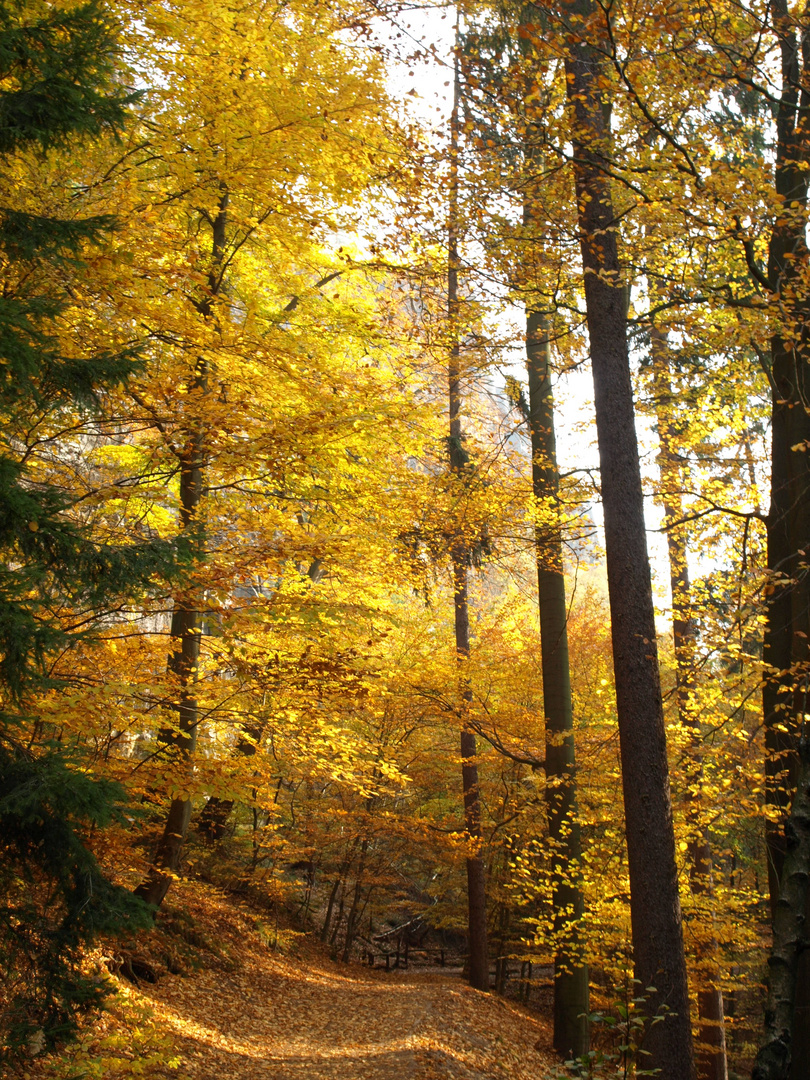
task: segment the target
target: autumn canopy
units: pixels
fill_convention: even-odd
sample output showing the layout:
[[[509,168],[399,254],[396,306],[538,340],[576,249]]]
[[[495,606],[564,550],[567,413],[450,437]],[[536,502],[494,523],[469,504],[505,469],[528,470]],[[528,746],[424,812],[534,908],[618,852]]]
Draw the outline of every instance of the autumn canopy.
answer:
[[[414,948],[456,964],[472,986],[548,1011],[561,1075],[805,1080],[810,1074],[810,282],[807,236],[810,171],[810,13],[790,0],[703,4],[588,0],[419,6],[376,0],[250,0],[236,7],[204,0],[0,0],[0,1062],[22,1070],[82,1038],[113,990],[98,964],[137,978],[133,948],[176,918],[172,890],[193,881],[250,905],[280,932],[307,934],[336,961],[398,967]]]

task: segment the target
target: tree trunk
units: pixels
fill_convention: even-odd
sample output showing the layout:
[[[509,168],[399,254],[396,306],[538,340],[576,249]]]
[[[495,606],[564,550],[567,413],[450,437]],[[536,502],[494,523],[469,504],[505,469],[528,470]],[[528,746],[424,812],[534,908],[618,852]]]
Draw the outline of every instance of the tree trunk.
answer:
[[[337,893],[342,881],[342,875],[335,880],[330,895],[323,925],[320,934],[320,941],[325,944],[328,938],[332,915]]]
[[[808,181],[806,167],[810,154],[810,90],[807,67],[808,12],[789,12],[786,0],[773,0],[772,18],[781,53],[781,90],[776,116],[775,191],[785,211],[777,216],[770,237],[765,281],[783,322],[771,340],[771,495],[767,526],[767,546],[770,577],[764,645],[763,717],[766,749],[766,802],[771,812],[766,828],[769,890],[775,946],[788,839],[786,825],[798,779],[799,759],[797,747],[805,715],[809,712],[808,683],[810,668],[810,443],[807,286],[808,252],[806,240]],[[804,1035],[793,1042],[791,1080],[803,1080],[810,1075],[810,1037]],[[810,954],[805,950],[798,962],[803,976],[798,982],[796,1009],[802,1015],[810,1014]]]
[[[684,477],[674,441],[672,411],[673,396],[667,333],[654,324],[651,329],[651,350],[654,400],[659,442],[657,462],[661,481],[660,499],[664,512],[670,571],[674,647],[676,666],[676,698],[680,725],[690,733],[690,745],[687,751],[687,791],[691,792],[702,785],[702,748],[699,729],[691,699],[695,684],[695,658],[696,626],[692,613],[686,543],[682,525]],[[698,943],[698,1036],[696,1048],[696,1066],[699,1080],[727,1080],[725,1021],[716,943],[710,938]],[[706,898],[710,919],[713,915],[712,853],[707,833],[700,820],[700,797],[687,794],[687,815],[690,835],[687,855],[690,885],[694,894]]]
[[[170,633],[174,646],[168,661],[168,671],[176,678],[179,688],[177,707],[177,728],[163,733],[162,738],[167,752],[175,761],[187,762],[196,750],[198,718],[198,705],[193,689],[200,653],[200,588],[196,584],[175,597]],[[172,800],[152,864],[145,880],[134,890],[149,905],[160,906],[178,869],[190,818],[192,805],[190,799],[174,796]],[[181,462],[180,486],[181,526],[184,534],[196,537],[191,542],[196,553],[201,550],[198,515],[202,494],[202,472],[203,434],[199,432],[190,439]]]
[[[199,713],[193,687],[198,669],[202,631],[202,586],[195,581],[175,597],[170,633],[173,647],[166,665],[178,684],[177,727],[161,736],[168,754],[186,767],[196,748]],[[191,573],[196,574],[204,558],[205,550],[204,528],[200,512],[204,492],[205,428],[203,417],[198,414],[191,423],[180,458],[180,530],[191,556]],[[135,893],[152,906],[160,906],[178,869],[192,809],[191,799],[176,794],[171,801],[164,828],[146,879],[136,888]],[[220,270],[225,250],[228,196],[223,190],[219,203],[219,211],[212,224],[212,255],[206,294],[195,306],[202,318],[208,320],[213,317],[216,298],[221,288]],[[201,356],[197,361],[191,386],[193,407],[199,409],[208,390],[209,369],[207,360]]]
[[[360,900],[362,893],[362,879],[365,868],[365,862],[368,849],[368,839],[364,838],[362,842],[355,881],[352,901],[347,919],[347,924],[342,959],[342,963],[348,963],[359,920],[358,916]]]
[[[581,20],[568,36],[567,92],[573,123],[572,138],[587,318],[592,361],[605,528],[608,579],[627,840],[635,974],[648,1016],[667,1015],[649,1027],[644,1037],[645,1067],[660,1069],[661,1080],[689,1080],[695,1076],[664,724],[657,654],[655,625],[627,341],[626,295],[618,262],[615,214],[605,170],[610,150],[600,85],[599,51],[579,35],[594,15],[589,0],[576,0],[566,9]]]
[[[340,927],[342,922],[344,910],[346,894],[346,890],[345,883],[341,882],[341,892],[337,917],[329,940],[330,948],[335,948]],[[336,959],[336,954],[332,957]]]
[[[788,1080],[792,1075],[792,1051],[800,958],[808,945],[805,915],[810,897],[810,741],[803,738],[799,751],[800,771],[791,813],[785,829],[785,853],[780,890],[773,926],[773,947],[769,962],[769,989],[765,1015],[766,1038],[752,1069],[752,1080]]]
[[[542,313],[528,310],[526,341],[529,395],[529,423],[531,438],[533,493],[536,501],[545,503],[555,517],[536,528],[536,546],[545,728],[546,780],[546,808],[553,864],[552,893],[555,934],[554,1022],[553,1045],[563,1057],[579,1057],[588,1052],[589,981],[587,965],[583,962],[582,921],[585,907],[580,885],[581,841],[576,802],[575,755],[567,630],[567,613],[562,553],[562,534],[556,517],[559,485],[547,327]]]
[[[229,817],[235,805],[235,800],[211,796],[200,813],[197,828],[209,843],[215,844],[222,840],[225,834]],[[264,729],[264,724],[249,724],[241,728],[234,754],[249,757],[255,754]]]
[[[205,837],[206,841],[214,846],[224,838],[227,828],[227,823],[236,801],[232,799],[223,799],[213,795],[204,806],[200,815],[197,827],[201,835]]]
[[[469,846],[473,852],[466,859],[468,894],[468,923],[470,958],[469,981],[478,990],[489,990],[489,968],[485,871],[481,850],[482,839],[480,798],[475,736],[468,724],[473,695],[463,667],[470,655],[468,595],[468,549],[463,537],[454,542],[451,554],[454,600],[455,645],[459,669],[459,692],[462,729],[460,739],[465,830]],[[454,84],[454,102],[451,123],[451,175],[450,179],[447,296],[449,329],[451,341],[448,369],[450,470],[452,474],[463,482],[466,464],[460,415],[461,397],[460,348],[459,342],[458,253],[459,214],[458,209],[458,151],[460,86],[457,42]]]

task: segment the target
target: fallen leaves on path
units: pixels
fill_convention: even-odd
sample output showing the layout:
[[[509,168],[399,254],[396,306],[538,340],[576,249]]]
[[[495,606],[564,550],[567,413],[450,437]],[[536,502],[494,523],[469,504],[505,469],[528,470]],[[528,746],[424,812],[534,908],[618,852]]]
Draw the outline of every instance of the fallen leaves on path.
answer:
[[[170,1039],[173,1056],[180,1059],[175,1076],[181,1080],[427,1080],[535,1080],[554,1075],[556,1060],[550,1049],[550,1027],[544,1020],[505,1000],[469,989],[459,976],[422,971],[385,971],[329,962],[312,943],[301,941],[293,953],[283,955],[263,944],[253,914],[196,892],[195,903],[205,903],[204,922],[225,960],[208,969],[181,976],[166,976],[154,985],[143,985],[137,993],[152,1004],[156,1028]]]
[[[500,1000],[468,989],[458,978],[428,973],[379,974],[356,968],[337,970],[326,962],[309,960],[305,969],[293,958],[281,958],[270,954],[253,956],[240,974],[222,978],[210,973],[183,980],[165,980],[148,992],[162,1025],[175,1033],[177,1051],[183,1062],[180,1071],[197,1080],[219,1077],[240,1080],[388,1080],[442,1078],[535,1080],[553,1065],[553,1058],[534,1049],[536,1042],[549,1039],[545,1024]]]

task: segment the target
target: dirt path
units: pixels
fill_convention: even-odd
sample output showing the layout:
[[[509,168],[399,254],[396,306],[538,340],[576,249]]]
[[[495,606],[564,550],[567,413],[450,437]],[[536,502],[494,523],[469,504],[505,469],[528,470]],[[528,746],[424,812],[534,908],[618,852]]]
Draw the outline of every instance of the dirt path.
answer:
[[[444,1080],[538,1080],[553,1076],[555,1059],[549,1048],[550,1032],[543,1020],[504,1000],[470,990],[457,976],[425,972],[386,972],[353,965],[332,964],[312,948],[283,956],[263,945],[257,935],[244,929],[235,941],[231,923],[227,935],[238,948],[238,970],[215,970],[165,978],[142,991],[152,1002],[162,1028],[172,1031],[181,1063],[177,1076],[200,1080]]]
[[[447,1077],[480,1080],[541,1076],[546,1065],[551,1072],[552,1058],[534,1048],[538,1041],[546,1043],[549,1035],[544,1025],[521,1010],[495,998],[470,991],[458,978],[424,973],[385,975],[354,968],[339,970],[323,964],[299,969],[293,960],[268,956],[265,963],[252,963],[248,969],[228,976],[210,972],[184,979],[166,979],[149,992],[164,1025],[175,1031],[177,1050],[182,1059],[181,1075],[239,1080],[422,1080]]]

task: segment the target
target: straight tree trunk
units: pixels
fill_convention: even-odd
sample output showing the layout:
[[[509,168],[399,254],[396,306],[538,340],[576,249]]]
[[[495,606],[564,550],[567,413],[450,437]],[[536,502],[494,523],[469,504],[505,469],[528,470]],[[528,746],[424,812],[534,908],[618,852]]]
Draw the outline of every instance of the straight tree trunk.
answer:
[[[532,489],[537,505],[544,504],[550,511],[550,519],[535,529],[545,730],[546,812],[553,863],[552,892],[555,938],[554,1019],[553,1046],[565,1059],[583,1057],[589,1049],[589,972],[583,957],[582,923],[584,914],[584,900],[581,887],[581,831],[577,815],[575,752],[568,644],[562,533],[559,523],[559,483],[547,316],[531,298],[526,305],[526,354],[529,396],[527,417],[532,455]],[[535,221],[536,177],[543,174],[544,118],[536,96],[531,93],[533,80],[528,80],[520,118],[524,164],[523,191],[523,222],[532,243],[531,229]],[[534,5],[522,6],[519,47],[528,71],[534,54],[530,26],[535,21]]]
[[[808,250],[806,241],[808,184],[807,166],[810,161],[810,92],[807,43],[810,27],[809,10],[790,12],[786,0],[774,0],[770,10],[781,56],[781,89],[776,115],[775,191],[784,210],[776,217],[769,240],[767,274],[757,273],[751,246],[745,249],[752,271],[769,292],[781,318],[779,330],[771,337],[771,488],[767,530],[767,553],[770,576],[764,644],[763,716],[766,750],[766,802],[771,812],[766,827],[769,891],[775,948],[788,840],[787,824],[800,772],[798,744],[810,705],[807,688],[810,678],[810,412],[810,386],[807,282]],[[810,1074],[810,947],[799,951],[795,1006],[797,1022],[793,1030],[790,1080],[805,1080]],[[810,899],[804,915],[810,921]]]
[[[645,1068],[658,1068],[661,1080],[691,1080],[695,1075],[665,734],[652,595],[627,340],[626,293],[622,282],[617,250],[617,226],[606,169],[611,155],[601,88],[599,51],[580,35],[595,14],[588,0],[576,0],[564,9],[573,17],[566,60],[567,92],[573,125],[572,136],[587,319],[591,350],[605,526],[608,579],[627,840],[635,978],[649,1018],[665,1014],[665,1018],[649,1026],[644,1037]]]
[[[342,877],[338,877],[333,884],[329,899],[326,913],[323,925],[320,934],[320,942],[325,943],[328,938],[333,910],[338,890],[342,881]]]
[[[352,901],[348,916],[342,959],[342,963],[348,963],[351,954],[351,950],[359,923],[360,901],[362,893],[362,879],[365,868],[365,863],[368,847],[368,839],[364,837],[362,841]]]
[[[801,719],[807,710],[807,674],[810,663],[810,550],[810,463],[806,450],[810,442],[810,421],[807,406],[810,383],[806,302],[803,297],[808,259],[806,239],[808,177],[804,165],[810,157],[810,95],[797,28],[806,36],[810,28],[798,26],[789,15],[785,0],[773,0],[774,26],[781,46],[782,86],[777,116],[777,140],[774,185],[782,204],[791,208],[776,219],[769,242],[767,285],[783,316],[783,325],[771,340],[772,440],[771,463],[771,500],[767,522],[768,564],[771,577],[764,645],[766,672],[763,701],[766,742],[766,795],[773,813],[767,829],[771,910],[775,915],[784,853],[784,822],[788,816],[798,768],[796,749]]]
[[[660,500],[664,509],[672,599],[674,648],[676,665],[676,695],[679,723],[691,734],[687,755],[687,786],[690,792],[702,785],[702,749],[699,729],[691,700],[695,684],[695,652],[696,628],[691,608],[690,585],[685,538],[682,525],[684,477],[674,440],[672,409],[673,396],[667,333],[653,324],[651,331],[651,351],[655,410],[659,441],[658,464],[661,481]],[[716,957],[716,942],[710,939],[699,944],[698,1034],[696,1060],[698,1080],[728,1080],[723,997],[719,984],[720,972]],[[705,898],[711,914],[714,894],[711,847],[707,833],[700,821],[699,796],[688,795],[687,814],[690,834],[687,855],[690,885],[694,894]]]
[[[470,656],[468,591],[468,547],[461,536],[454,542],[451,553],[454,599],[455,648],[459,667],[459,688],[461,723],[460,745],[462,764],[462,783],[466,834],[471,851],[466,860],[468,893],[469,979],[473,988],[489,991],[489,966],[485,869],[482,854],[481,808],[475,736],[469,725],[472,693],[464,667]],[[458,255],[459,212],[458,207],[458,155],[460,84],[457,40],[454,70],[454,102],[451,120],[451,139],[448,258],[447,311],[451,342],[448,369],[449,421],[449,449],[451,474],[463,483],[466,463],[461,422],[461,381],[459,336]]]
[[[162,735],[167,755],[187,767],[196,749],[199,712],[194,688],[199,662],[202,631],[202,586],[195,581],[175,597],[170,632],[173,647],[166,664],[178,687],[176,727]],[[191,573],[196,574],[204,558],[205,544],[201,513],[205,479],[204,470],[206,452],[204,419],[199,415],[191,423],[180,458],[180,531],[191,554]],[[145,879],[135,890],[136,895],[156,908],[161,905],[178,870],[193,805],[188,797],[173,794],[164,826],[151,866]],[[221,288],[221,267],[225,249],[228,197],[224,190],[212,226],[212,256],[205,297],[194,306],[205,321],[213,317],[216,298]],[[208,361],[201,356],[197,362],[191,387],[194,406],[199,408],[208,390]]]
[[[801,954],[807,950],[805,913],[810,899],[810,740],[803,739],[799,748],[800,767],[795,797],[785,831],[786,840],[780,893],[773,925],[773,946],[769,962],[769,989],[765,1013],[765,1041],[756,1059],[751,1080],[787,1080],[795,1074],[795,1064],[792,1060],[793,1038],[797,1030],[795,1009],[799,986]]]
[[[177,727],[163,734],[165,750],[175,761],[186,763],[195,752],[197,740],[198,708],[194,687],[200,652],[200,588],[195,584],[175,597],[170,633],[174,645],[167,664],[169,673],[174,676],[178,684]],[[146,879],[134,890],[145,902],[157,908],[161,905],[178,870],[191,812],[192,804],[188,798],[174,796],[171,800],[161,837]],[[180,480],[181,528],[186,535],[196,534],[200,527],[198,516],[202,494],[203,472],[202,465],[203,441],[201,433],[196,433],[188,442],[182,462]]]
[[[555,935],[554,1022],[553,1046],[562,1057],[580,1057],[588,1052],[589,981],[587,964],[583,961],[582,921],[584,913],[583,895],[579,882],[581,859],[581,835],[577,814],[574,733],[567,632],[567,612],[562,554],[562,533],[556,521],[536,528],[536,548],[545,724],[546,786],[546,808],[553,863],[552,894]],[[544,314],[528,310],[526,335],[533,492],[536,500],[549,504],[556,515],[559,484],[549,354],[549,341]]]

